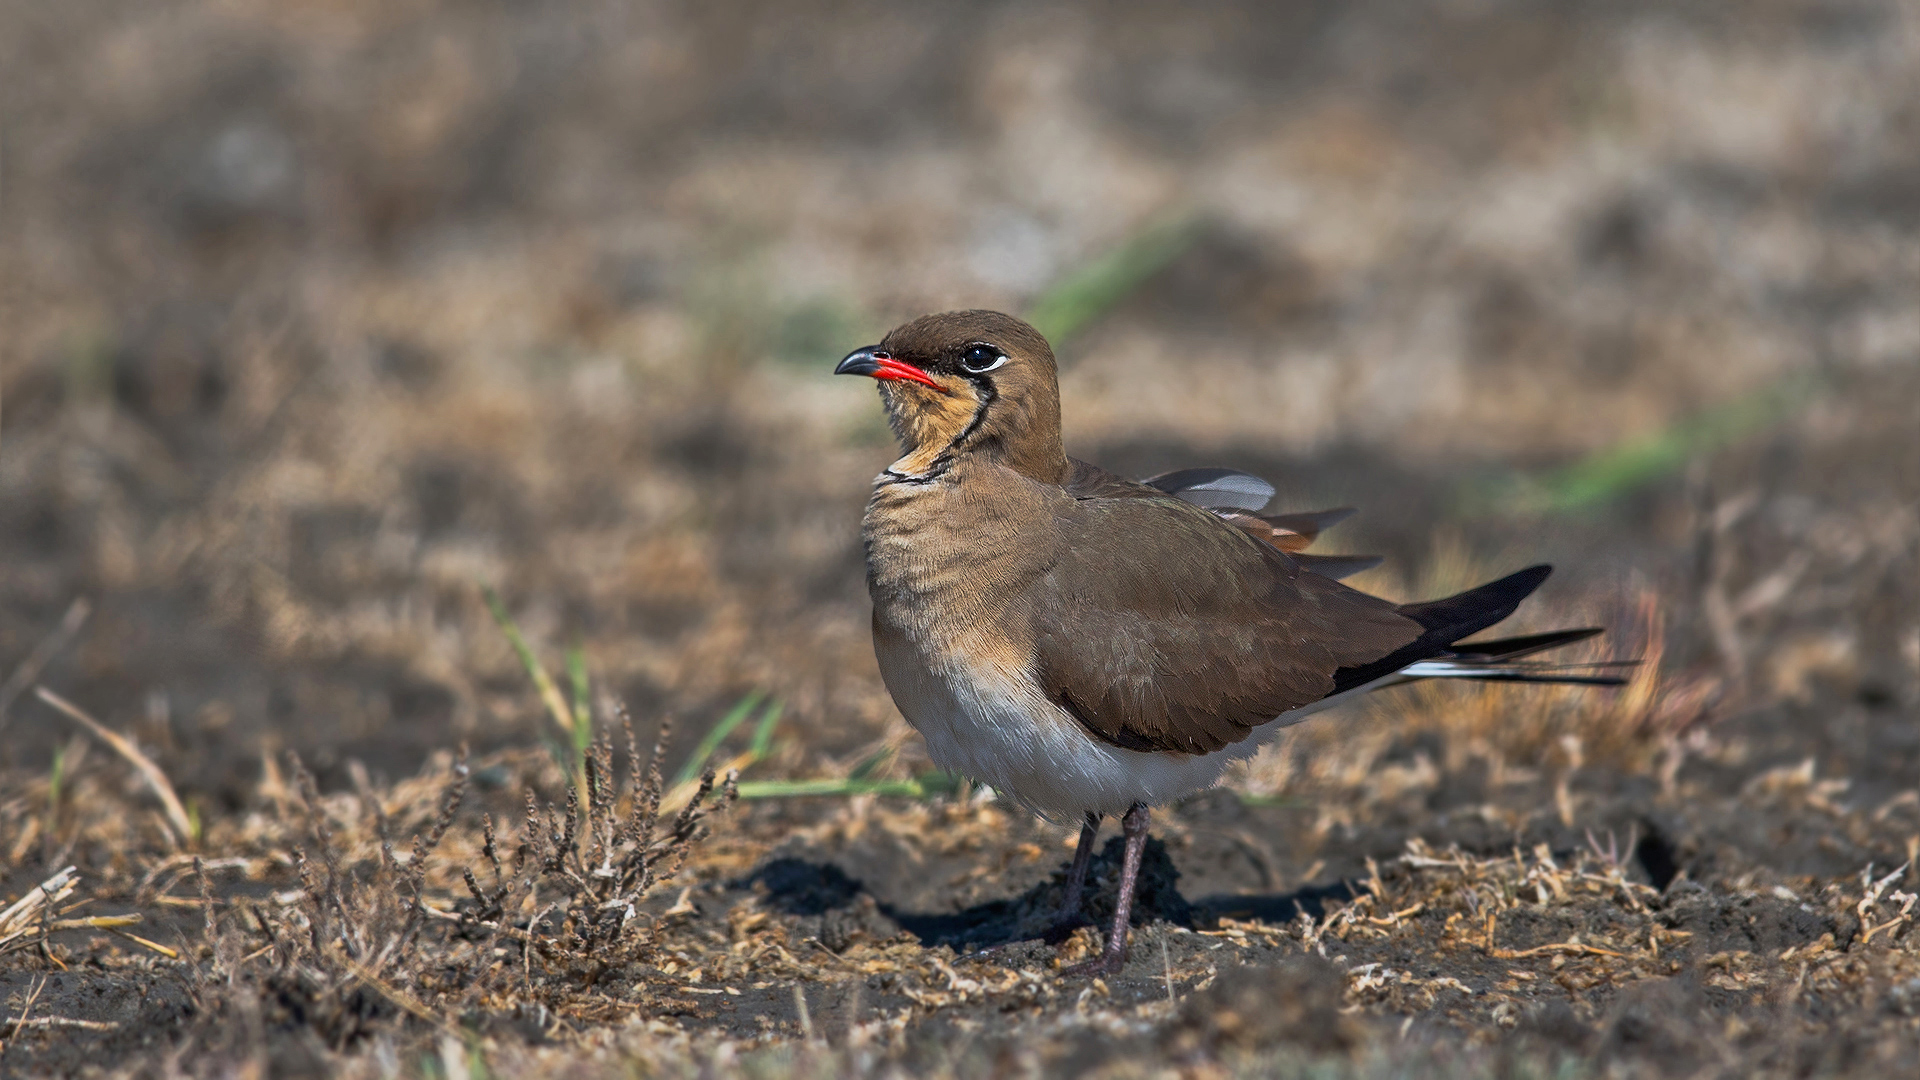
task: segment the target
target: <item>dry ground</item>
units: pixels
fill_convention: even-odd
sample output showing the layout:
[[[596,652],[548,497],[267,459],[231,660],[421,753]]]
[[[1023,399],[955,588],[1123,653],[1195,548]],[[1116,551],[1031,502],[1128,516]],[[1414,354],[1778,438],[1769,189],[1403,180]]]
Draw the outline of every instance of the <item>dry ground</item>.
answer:
[[[1902,2],[1078,5],[123,3],[1,4],[0,9],[0,1049],[6,1075],[1009,1075],[1893,1075],[1920,1056],[1920,938],[1912,899],[1920,817],[1920,19]],[[1596,653],[1649,659],[1620,693],[1418,689],[1304,726],[1211,794],[1159,814],[1150,899],[1127,972],[1103,986],[1062,983],[1053,951],[1025,943],[1070,853],[1066,831],[959,788],[907,792],[930,766],[882,691],[868,645],[855,522],[888,440],[869,389],[824,376],[835,358],[913,313],[967,304],[1028,310],[1171,220],[1194,222],[1172,254],[1060,343],[1070,449],[1131,475],[1217,462],[1272,477],[1283,509],[1354,503],[1366,510],[1324,546],[1392,557],[1356,585],[1410,598],[1543,559],[1561,566],[1515,631],[1596,619],[1616,630]],[[681,833],[656,824],[609,701],[632,708],[641,751],[671,716],[667,777],[746,693],[783,703],[760,754],[745,724],[712,759],[743,762],[742,798]],[[490,586],[549,670],[578,655],[610,747],[598,817],[564,809],[578,760],[482,597]],[[42,685],[130,742],[179,795],[169,808],[130,760],[34,693]],[[894,793],[768,799],[795,778]]]

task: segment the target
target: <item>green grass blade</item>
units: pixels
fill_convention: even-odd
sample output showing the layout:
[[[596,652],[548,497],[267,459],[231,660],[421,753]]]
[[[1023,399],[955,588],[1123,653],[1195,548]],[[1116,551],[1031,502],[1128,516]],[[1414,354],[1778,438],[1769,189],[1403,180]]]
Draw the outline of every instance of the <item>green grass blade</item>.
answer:
[[[765,709],[757,725],[749,746],[749,753],[754,761],[758,761],[766,757],[771,748],[772,737],[784,710],[784,702],[776,698]]]
[[[1026,312],[1026,319],[1056,346],[1117,305],[1136,289],[1191,246],[1199,238],[1198,218],[1189,212],[1157,220],[1132,236],[1118,249],[1067,275],[1040,295]]]
[[[923,792],[923,797],[930,797],[934,795],[953,794],[961,790],[964,780],[961,776],[943,771],[932,771],[918,775],[915,780]]]
[[[934,771],[913,779],[900,780],[845,778],[818,778],[814,779],[741,781],[738,785],[739,798],[746,799],[805,797],[849,797],[867,794],[920,799],[951,793],[958,788],[958,779],[949,774]]]
[[[713,755],[727,736],[744,721],[749,714],[759,705],[765,694],[759,691],[752,691],[735,704],[707,734],[696,748],[694,754],[676,777],[676,784],[683,784],[697,779],[707,762]]]
[[[881,794],[912,798],[922,797],[919,785],[911,780],[877,781],[842,778],[821,778],[806,780],[774,780],[742,781],[738,783],[739,798],[746,799],[805,797],[848,797],[864,794]]]
[[[1817,376],[1795,376],[1721,404],[1659,432],[1598,451],[1565,468],[1536,477],[1514,477],[1503,482],[1469,489],[1463,500],[1468,513],[1559,514],[1580,511],[1621,496],[1683,469],[1690,461],[1766,427],[1815,398],[1823,387]]]
[[[50,775],[48,807],[50,815],[58,809],[64,780],[66,754],[68,743],[63,742],[56,746],[53,752]],[[47,827],[51,829],[52,824],[51,816]]]
[[[497,594],[489,585],[481,584],[481,589],[486,603],[496,623],[507,637],[555,723],[572,736],[575,727],[572,714],[560,692],[542,666]]]
[[[583,649],[577,645],[568,649],[566,656],[566,665],[571,691],[571,711],[574,722],[573,735],[576,752],[583,756],[592,743],[592,721],[590,699],[590,683]]]
[[[889,748],[883,748],[858,764],[849,774],[849,779],[856,780],[863,780],[870,777],[883,768],[893,758],[893,751]]]

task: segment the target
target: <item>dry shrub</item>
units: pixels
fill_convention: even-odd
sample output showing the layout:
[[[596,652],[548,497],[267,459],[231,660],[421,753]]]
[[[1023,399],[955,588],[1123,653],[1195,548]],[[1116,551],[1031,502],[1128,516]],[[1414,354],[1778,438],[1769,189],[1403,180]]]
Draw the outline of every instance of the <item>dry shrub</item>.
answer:
[[[369,1024],[402,1010],[430,1019],[442,996],[436,967],[460,969],[473,958],[440,956],[421,936],[432,913],[422,890],[429,860],[452,825],[469,777],[464,757],[454,767],[438,798],[438,811],[425,835],[415,837],[409,857],[403,861],[394,853],[388,818],[375,797],[362,791],[379,837],[378,856],[367,865],[354,862],[336,839],[315,782],[296,755],[289,758],[311,851],[296,845],[293,853],[301,887],[295,902],[279,910],[248,905],[247,960],[231,961],[236,942],[215,936],[216,974],[224,972],[234,988],[256,983],[284,1020],[311,1026],[330,1046],[341,1047],[367,1031]],[[209,896],[209,932],[216,929]]]
[[[500,1012],[551,1015],[600,988],[607,971],[631,969],[646,958],[655,940],[654,918],[640,907],[655,887],[676,875],[705,831],[705,818],[735,798],[733,777],[717,788],[713,770],[706,771],[693,798],[668,820],[661,820],[663,729],[644,770],[626,723],[631,772],[623,791],[614,779],[612,739],[602,735],[588,756],[583,787],[570,783],[564,805],[544,804],[530,792],[519,840],[505,856],[491,814],[481,818],[477,869],[439,851],[451,836],[471,851],[475,837],[455,826],[470,774],[463,756],[439,786],[429,824],[404,857],[394,849],[390,813],[364,784],[358,796],[365,813],[344,828],[329,814],[341,804],[323,798],[298,758],[291,759],[303,842],[292,852],[301,887],[284,906],[240,902],[241,919],[217,928],[209,895],[207,925],[214,952],[209,1006],[284,1029],[305,1027],[336,1051],[407,1018],[444,1028],[457,1017]],[[372,821],[378,846],[343,832]]]
[[[612,740],[602,735],[586,758],[585,789],[571,788],[564,812],[549,806],[542,812],[529,792],[525,838],[509,874],[499,857],[490,818],[484,825],[485,851],[493,880],[483,888],[469,869],[462,875],[476,907],[462,914],[462,926],[492,934],[511,933],[510,913],[536,904],[537,886],[546,882],[560,897],[539,910],[523,932],[529,945],[585,987],[594,986],[608,970],[635,964],[652,944],[651,926],[637,908],[655,885],[674,876],[703,832],[702,819],[713,809],[727,805],[736,797],[735,777],[730,774],[716,799],[714,768],[705,769],[696,792],[662,832],[659,819],[664,786],[659,764],[664,748],[665,724],[643,774],[630,723],[626,725],[631,773],[624,799],[614,791]]]

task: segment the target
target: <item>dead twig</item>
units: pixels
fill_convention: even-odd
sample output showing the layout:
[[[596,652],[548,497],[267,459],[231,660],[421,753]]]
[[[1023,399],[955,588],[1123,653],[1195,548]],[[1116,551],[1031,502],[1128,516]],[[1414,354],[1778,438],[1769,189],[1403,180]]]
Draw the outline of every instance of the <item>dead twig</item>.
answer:
[[[163,771],[130,740],[106,727],[70,701],[43,686],[37,686],[34,691],[39,699],[83,726],[91,733],[106,743],[139,771],[163,804],[169,822],[175,831],[182,846],[191,843],[197,838],[190,817]]]
[[[8,945],[42,929],[47,913],[69,897],[77,887],[78,878],[75,866],[68,866],[49,877],[0,914],[0,950],[4,950]]]
[[[125,926],[141,924],[145,919],[138,914],[115,916],[100,916],[72,919],[55,920],[45,925],[44,929],[49,932],[80,929],[100,929],[131,941],[170,959],[179,959],[181,954],[177,950],[124,930]]]
[[[380,977],[372,971],[343,955],[340,962],[359,981],[410,1014],[443,1030],[451,1032],[456,1030],[452,1025],[415,997]]]
[[[43,975],[34,984],[24,1005],[20,1017],[8,1020],[1,1027],[5,1028],[0,1034],[15,1033],[32,1022],[29,1019],[33,1006],[48,981],[48,977]],[[0,1055],[11,1044],[0,1043]]]
[[[1904,864],[1878,880],[1873,877],[1873,867],[1870,863],[1863,872],[1862,881],[1863,897],[1856,907],[1856,914],[1863,929],[1861,937],[1862,944],[1869,943],[1876,934],[1898,927],[1910,918],[1919,897],[1914,894],[1896,890],[1890,894],[1886,891],[1903,877],[1912,864]],[[1870,923],[1870,913],[1879,903],[1883,897],[1900,903],[1900,907],[1891,919],[1878,924]]]
[[[1512,950],[1489,946],[1486,951],[1490,956],[1501,959],[1516,959],[1556,953],[1575,955],[1594,955],[1625,959],[1627,954],[1577,942],[1564,942],[1544,945],[1522,950]]]
[[[59,906],[75,892],[79,879],[74,867],[69,866],[53,875],[0,914],[0,954],[42,940],[46,934],[66,930],[89,929],[103,930],[132,941],[171,959],[180,958],[176,950],[131,933],[123,928],[143,923],[143,915],[133,914],[54,919],[49,917],[59,911]]]
[[[119,1026],[117,1022],[96,1021],[56,1016],[47,1016],[30,1019],[8,1020],[1,1024],[6,1030],[0,1034],[10,1033],[15,1034],[26,1028],[67,1028],[102,1032],[116,1030]]]
[[[1397,926],[1401,921],[1418,914],[1425,910],[1426,906],[1425,902],[1419,902],[1407,908],[1389,912],[1385,917],[1367,917],[1365,921],[1372,925],[1386,927]]]

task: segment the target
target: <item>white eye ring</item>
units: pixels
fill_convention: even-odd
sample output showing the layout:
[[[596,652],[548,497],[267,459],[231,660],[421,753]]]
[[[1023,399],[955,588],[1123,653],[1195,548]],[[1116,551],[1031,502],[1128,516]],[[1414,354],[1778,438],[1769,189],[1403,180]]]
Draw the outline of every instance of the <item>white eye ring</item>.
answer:
[[[996,355],[992,362],[983,366],[975,366],[966,355],[962,357],[960,365],[965,371],[971,374],[983,374],[999,368],[1008,362],[1009,356],[994,349]],[[968,348],[968,354],[980,349],[990,349],[992,346],[975,345]]]

